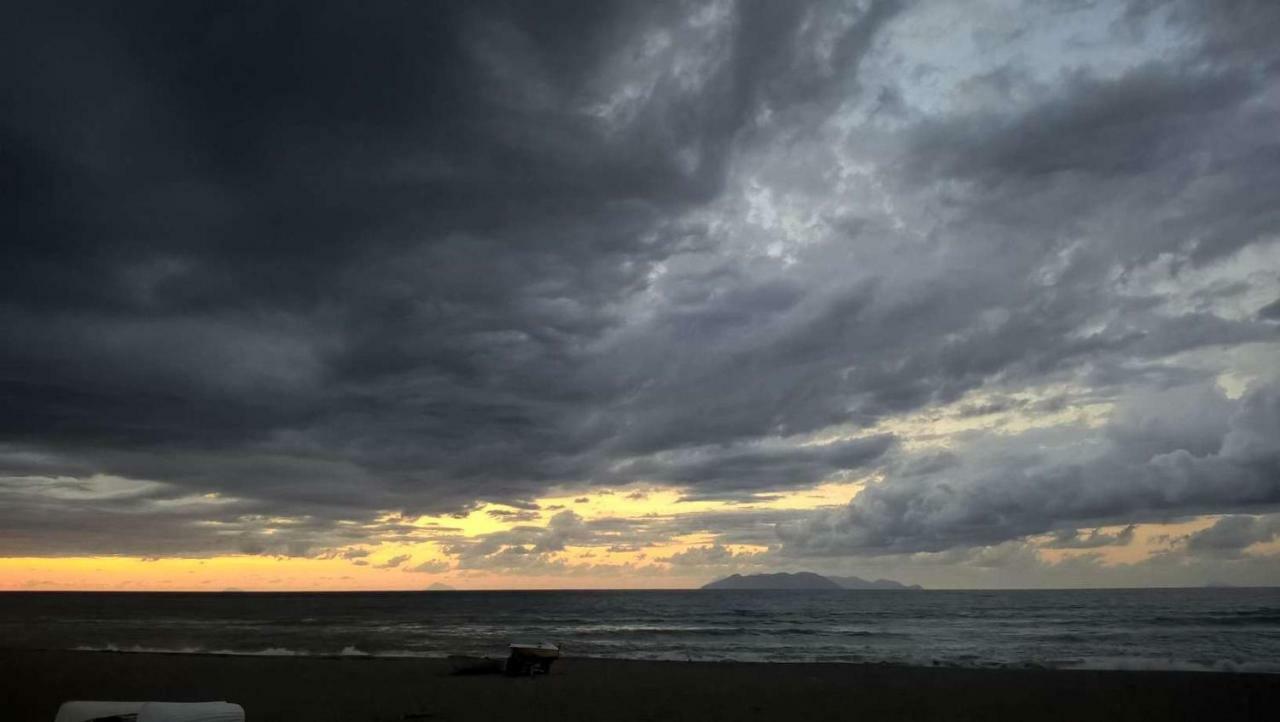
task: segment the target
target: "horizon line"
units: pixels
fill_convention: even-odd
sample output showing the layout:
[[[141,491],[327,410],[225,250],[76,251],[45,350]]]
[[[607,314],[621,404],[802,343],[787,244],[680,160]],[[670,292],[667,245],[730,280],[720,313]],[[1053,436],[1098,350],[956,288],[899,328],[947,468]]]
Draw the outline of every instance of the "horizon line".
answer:
[[[222,589],[218,590],[200,589],[0,589],[0,595],[7,594],[390,594],[467,592],[472,593],[495,592],[500,593],[523,592],[672,592],[695,591],[718,592],[830,592],[834,591],[863,592],[1000,592],[1191,590],[1224,589],[1278,589],[1280,584],[1253,584],[1245,585],[1204,584],[1196,585],[1041,587],[948,587],[841,589],[709,589],[702,587],[657,587],[643,588],[621,587],[545,587],[523,588],[461,588],[439,589],[412,588],[400,589]]]

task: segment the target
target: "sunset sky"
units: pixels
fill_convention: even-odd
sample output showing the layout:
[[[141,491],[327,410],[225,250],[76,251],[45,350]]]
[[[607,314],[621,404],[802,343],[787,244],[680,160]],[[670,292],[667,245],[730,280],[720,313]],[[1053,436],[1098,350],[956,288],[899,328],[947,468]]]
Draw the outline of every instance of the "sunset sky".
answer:
[[[33,3],[0,11],[0,589],[343,589],[689,587],[732,573],[809,570],[941,587],[1280,585],[1280,3],[1196,0],[863,2]]]

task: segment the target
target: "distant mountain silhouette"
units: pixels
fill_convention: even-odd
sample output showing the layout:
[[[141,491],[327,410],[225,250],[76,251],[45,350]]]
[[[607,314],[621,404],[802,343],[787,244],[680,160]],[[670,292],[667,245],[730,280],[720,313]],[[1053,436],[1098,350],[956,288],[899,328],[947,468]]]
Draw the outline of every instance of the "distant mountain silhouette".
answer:
[[[455,591],[455,588],[443,583],[437,582],[432,584],[425,589],[428,591]]]
[[[828,578],[842,587],[848,589],[896,589],[919,590],[924,589],[919,585],[906,585],[897,581],[888,579],[880,579],[869,581],[856,576],[839,577],[833,576]]]
[[[782,573],[743,575],[737,574],[705,584],[701,589],[760,590],[819,590],[842,589],[902,589],[919,590],[923,588],[918,585],[905,585],[893,580],[881,579],[870,581],[854,576],[848,577],[827,577],[811,572],[799,572],[797,573]]]
[[[840,589],[839,585],[827,578],[811,572],[785,573],[742,575],[738,574],[703,585],[702,589],[768,590],[773,589],[807,590]]]

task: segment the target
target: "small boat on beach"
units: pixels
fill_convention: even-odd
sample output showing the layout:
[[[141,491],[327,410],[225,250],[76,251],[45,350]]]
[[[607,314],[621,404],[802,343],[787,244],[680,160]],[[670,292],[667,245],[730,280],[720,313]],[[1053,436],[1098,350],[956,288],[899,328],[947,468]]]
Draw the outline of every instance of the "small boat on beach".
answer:
[[[545,642],[538,644],[511,644],[505,670],[506,674],[513,676],[544,674],[549,673],[551,665],[561,656],[560,646]]]
[[[448,655],[447,660],[454,675],[498,674],[504,673],[510,676],[530,676],[549,673],[551,665],[561,656],[560,646],[546,642],[537,644],[512,643],[509,647],[507,659],[468,655]]]

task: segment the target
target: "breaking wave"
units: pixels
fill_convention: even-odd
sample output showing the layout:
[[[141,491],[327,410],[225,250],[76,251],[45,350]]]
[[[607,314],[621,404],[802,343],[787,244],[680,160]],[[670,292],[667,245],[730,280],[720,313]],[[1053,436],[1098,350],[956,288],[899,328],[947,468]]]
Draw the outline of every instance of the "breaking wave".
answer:
[[[108,644],[99,646],[78,645],[71,649],[74,651],[137,654],[157,654],[258,657],[316,657],[321,658],[344,657],[393,658],[443,658],[445,654],[437,654],[407,650],[393,650],[373,652],[363,651],[353,646],[347,646],[338,651],[306,650],[272,647],[254,650],[221,649],[197,647],[153,647],[137,645],[116,645]]]

